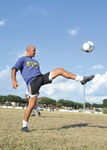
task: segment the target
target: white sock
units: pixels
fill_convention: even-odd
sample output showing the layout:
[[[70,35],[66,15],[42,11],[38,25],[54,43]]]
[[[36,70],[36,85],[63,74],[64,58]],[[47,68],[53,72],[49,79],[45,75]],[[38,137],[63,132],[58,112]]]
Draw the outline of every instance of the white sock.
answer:
[[[83,76],[76,76],[75,80],[78,81],[82,81],[83,80]]]
[[[28,127],[28,122],[24,120],[23,121],[23,126],[21,127]]]

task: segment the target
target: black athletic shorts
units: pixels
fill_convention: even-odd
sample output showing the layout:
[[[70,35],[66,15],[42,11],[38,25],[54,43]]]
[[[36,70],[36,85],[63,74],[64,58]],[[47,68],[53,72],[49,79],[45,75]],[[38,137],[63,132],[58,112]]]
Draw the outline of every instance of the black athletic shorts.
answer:
[[[39,94],[39,90],[41,86],[47,84],[52,83],[52,80],[49,80],[49,76],[50,72],[47,73],[43,75],[40,75],[36,78],[33,80],[32,81],[28,87],[28,91],[31,97],[32,95],[32,97],[38,95]]]

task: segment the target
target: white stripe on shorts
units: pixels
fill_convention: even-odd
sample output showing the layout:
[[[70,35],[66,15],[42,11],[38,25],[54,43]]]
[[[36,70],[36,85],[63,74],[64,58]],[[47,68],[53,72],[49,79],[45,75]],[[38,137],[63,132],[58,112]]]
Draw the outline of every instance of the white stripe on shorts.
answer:
[[[31,93],[31,87],[29,85],[27,92],[26,92],[28,96],[29,94],[29,97],[37,97],[39,94],[38,93],[33,95],[29,93]]]
[[[32,95],[30,94],[28,95],[32,98],[33,97],[37,97],[39,94]]]
[[[50,81],[53,80],[52,75],[52,73],[50,71],[49,78]]]

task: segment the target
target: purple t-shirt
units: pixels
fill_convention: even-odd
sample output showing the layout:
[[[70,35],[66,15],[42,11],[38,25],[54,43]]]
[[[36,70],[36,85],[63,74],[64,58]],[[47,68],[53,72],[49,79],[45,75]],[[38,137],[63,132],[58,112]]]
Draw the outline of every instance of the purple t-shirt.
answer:
[[[34,79],[39,75],[41,75],[41,73],[38,61],[35,60],[31,57],[26,56],[19,58],[19,59],[15,65],[14,64],[13,68],[16,68],[17,71],[20,70],[21,74],[27,85],[29,85],[33,79]]]

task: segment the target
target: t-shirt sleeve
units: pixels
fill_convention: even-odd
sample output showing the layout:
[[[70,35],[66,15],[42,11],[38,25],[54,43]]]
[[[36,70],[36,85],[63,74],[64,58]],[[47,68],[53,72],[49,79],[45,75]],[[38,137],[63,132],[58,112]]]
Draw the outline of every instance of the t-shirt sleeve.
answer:
[[[23,58],[22,56],[21,58],[19,58],[15,65],[11,68],[13,69],[14,67],[18,72],[18,70],[22,70],[23,66],[23,61],[24,63]]]

